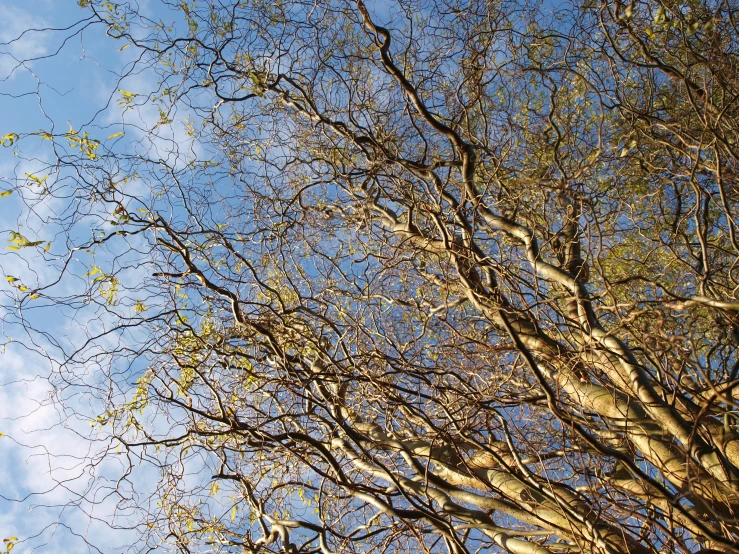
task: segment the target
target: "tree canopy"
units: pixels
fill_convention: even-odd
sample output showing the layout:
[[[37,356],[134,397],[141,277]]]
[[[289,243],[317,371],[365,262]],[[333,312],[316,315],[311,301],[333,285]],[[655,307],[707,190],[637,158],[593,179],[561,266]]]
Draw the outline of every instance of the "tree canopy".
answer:
[[[77,26],[37,31],[75,37],[99,26],[131,57],[105,107],[92,120],[39,130],[3,129],[3,144],[28,161],[27,144],[45,148],[39,172],[3,177],[2,203],[22,199],[23,213],[39,223],[11,230],[1,264],[8,280],[2,317],[6,329],[26,332],[16,343],[49,357],[56,404],[73,419],[90,420],[94,454],[80,461],[92,477],[86,495],[117,498],[111,525],[137,529],[136,552],[435,553],[591,554],[727,552],[739,551],[739,205],[739,6],[735,0],[580,0],[569,3],[497,0],[156,1],[157,11],[138,3],[82,0]],[[69,345],[42,324],[47,313],[65,314],[85,331]],[[136,475],[153,466],[157,487],[144,488]],[[43,260],[44,274],[23,273],[29,259]],[[101,470],[108,459],[120,464],[116,478]]]

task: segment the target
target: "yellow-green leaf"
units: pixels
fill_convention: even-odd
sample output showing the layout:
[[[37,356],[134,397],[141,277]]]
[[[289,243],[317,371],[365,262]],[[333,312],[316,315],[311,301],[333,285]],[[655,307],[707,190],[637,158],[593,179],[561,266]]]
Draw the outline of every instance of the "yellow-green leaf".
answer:
[[[42,178],[40,178],[32,174],[26,172],[26,176],[40,186],[41,185],[48,179],[48,175]]]
[[[131,46],[131,45],[132,44],[128,43],[122,46],[122,47],[118,49],[118,52],[120,52]]]
[[[653,22],[656,24],[661,24],[665,22],[666,21],[666,17],[665,8],[662,6],[660,6],[654,18]]]
[[[37,246],[43,243],[43,241],[31,241],[19,233],[11,231],[11,238],[8,240],[16,246],[14,247],[10,246],[7,248],[13,249],[17,249],[21,247],[30,247]]]
[[[0,192],[0,198],[5,197],[6,197],[12,194],[14,192],[11,190],[6,190],[8,191],[4,191]]]
[[[109,140],[124,135],[124,132],[121,131],[121,132],[114,133],[109,136],[108,139]]]
[[[11,133],[0,136],[0,145],[5,147],[9,147],[13,145],[18,139],[18,135],[15,133]]]

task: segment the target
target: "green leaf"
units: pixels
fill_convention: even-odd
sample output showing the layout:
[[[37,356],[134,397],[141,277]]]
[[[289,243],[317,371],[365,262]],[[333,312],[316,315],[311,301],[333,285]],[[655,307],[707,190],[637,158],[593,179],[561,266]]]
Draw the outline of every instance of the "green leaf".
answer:
[[[662,6],[660,6],[654,18],[653,22],[656,24],[661,24],[665,22],[666,20],[665,8]]]
[[[40,178],[34,175],[29,173],[25,173],[26,176],[38,185],[40,186],[44,184],[44,182],[48,179],[48,175],[42,178]]]
[[[45,241],[31,241],[19,233],[11,231],[11,237],[8,242],[15,244],[15,247],[9,246],[8,248],[12,249],[16,249],[26,247],[30,247],[37,246],[43,243]]]
[[[9,147],[13,145],[18,139],[18,135],[15,133],[11,133],[0,136],[0,145],[5,147]]]

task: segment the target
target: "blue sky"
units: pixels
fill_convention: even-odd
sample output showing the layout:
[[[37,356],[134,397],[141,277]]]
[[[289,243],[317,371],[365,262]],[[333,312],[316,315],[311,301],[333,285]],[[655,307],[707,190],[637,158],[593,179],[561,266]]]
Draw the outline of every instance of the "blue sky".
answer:
[[[54,399],[66,392],[52,389],[45,377],[57,368],[42,356],[20,345],[28,342],[9,306],[16,292],[5,277],[12,276],[31,286],[51,278],[49,263],[35,253],[7,251],[4,246],[12,231],[54,243],[58,230],[44,223],[44,217],[64,209],[60,202],[51,200],[38,204],[35,213],[28,213],[16,192],[0,199],[0,272],[0,320],[4,320],[0,366],[0,450],[0,538],[19,537],[14,552],[95,552],[95,545],[109,552],[132,542],[133,534],[108,528],[114,500],[98,494],[96,504],[80,501],[80,495],[92,485],[87,464],[107,441],[98,441],[90,424],[70,411],[61,410]],[[35,132],[39,130],[65,132],[71,124],[76,130],[88,123],[116,96],[118,75],[134,57],[131,51],[118,51],[121,45],[105,37],[102,25],[83,30],[83,24],[58,33],[47,28],[65,28],[88,15],[71,0],[30,0],[23,2],[0,0],[3,22],[0,33],[0,89],[0,134]],[[0,192],[27,185],[27,173],[41,175],[50,156],[49,145],[36,136],[22,140],[17,148],[0,148]],[[77,314],[77,321],[59,309],[45,307],[36,314],[32,308],[24,314],[32,324],[47,331],[61,345],[70,345],[85,337],[84,313]],[[115,477],[121,471],[114,459],[97,467],[98,475]],[[84,398],[69,397],[68,405],[83,414],[94,412],[94,406],[82,405]],[[96,117],[99,123],[116,126],[121,113]],[[22,32],[28,29],[48,29],[40,32]],[[20,59],[39,58],[20,65]],[[63,40],[73,35],[59,52]],[[48,256],[53,258],[55,251],[53,244]],[[94,132],[102,135],[106,130],[97,128]],[[38,348],[49,347],[41,340]]]
[[[164,157],[176,147],[187,156],[190,152],[185,122],[192,116],[182,109],[169,126],[159,127],[153,143],[142,129],[152,129],[160,117],[154,106],[122,110],[120,89],[144,94],[157,86],[151,73],[139,72],[121,80],[137,56],[135,49],[106,37],[103,25],[74,24],[88,15],[72,0],[33,0],[23,3],[0,0],[0,10],[12,24],[0,29],[0,135],[15,133],[21,137],[17,144],[0,149],[0,192],[13,191],[0,199],[0,357],[0,482],[0,539],[19,537],[13,552],[122,552],[138,539],[136,532],[110,528],[118,497],[110,494],[126,466],[117,455],[102,457],[110,442],[107,431],[89,423],[103,411],[94,396],[78,394],[87,385],[100,385],[107,370],[122,371],[130,384],[144,369],[139,359],[130,367],[91,363],[73,376],[80,388],[65,386],[57,360],[94,334],[111,325],[111,316],[84,306],[74,310],[40,299],[26,301],[20,313],[13,304],[20,296],[19,283],[33,290],[52,281],[66,256],[65,238],[71,234],[78,242],[91,235],[91,227],[112,231],[106,214],[93,212],[66,230],[48,222],[64,212],[71,200],[61,194],[45,196],[32,178],[56,180],[50,141],[43,140],[37,133],[63,134],[71,127],[118,150],[154,147]],[[69,276],[53,291],[58,295],[75,295],[84,290],[91,267],[126,263],[126,251],[136,238],[121,240],[93,256],[79,250],[71,258]],[[160,477],[157,469],[141,463],[122,491],[152,492]],[[34,248],[7,250],[13,232],[51,245],[45,254]],[[145,205],[154,202],[145,183],[135,180],[126,186],[131,202]],[[136,343],[136,335],[108,335],[100,347]],[[124,275],[132,284],[146,277],[146,266],[133,265]],[[152,10],[153,3],[140,2],[140,9],[152,18],[167,17]],[[139,298],[120,298],[115,310],[123,311]],[[23,322],[37,330],[33,337],[25,333]],[[117,526],[127,525],[125,514],[118,513]],[[126,135],[112,142],[106,137],[123,131]],[[152,308],[157,300],[148,297],[145,302]],[[199,468],[189,467],[195,479]]]
[[[62,260],[62,230],[47,222],[64,211],[68,199],[38,198],[39,189],[31,179],[55,174],[50,142],[29,134],[41,132],[65,133],[69,128],[89,131],[90,137],[101,140],[123,130],[126,134],[114,148],[130,148],[133,140],[145,140],[145,134],[123,123],[152,128],[160,116],[154,106],[124,112],[119,105],[120,89],[144,93],[156,88],[152,74],[138,72],[120,81],[138,55],[135,49],[105,36],[105,27],[79,21],[89,15],[72,0],[0,0],[5,25],[0,28],[0,135],[15,133],[22,137],[18,144],[0,150],[0,192],[14,191],[0,200],[0,320],[3,326],[0,341],[0,433],[0,534],[0,538],[19,537],[14,553],[122,551],[136,539],[135,533],[109,527],[117,498],[104,496],[112,489],[113,482],[124,467],[113,457],[99,463],[99,452],[109,444],[106,434],[89,425],[96,412],[94,399],[76,395],[74,388],[53,388],[46,376],[60,371],[54,353],[84,341],[89,334],[106,325],[106,320],[87,321],[92,312],[69,310],[40,300],[27,304],[21,315],[13,307],[19,282],[32,289],[50,282]],[[115,247],[93,258],[80,252],[73,256],[71,274],[78,279],[68,279],[57,288],[56,294],[76,294],[85,283],[84,276],[91,266],[122,261]],[[180,111],[170,126],[160,129],[159,152],[165,155],[174,143],[182,147],[188,140],[184,125],[190,114]],[[31,247],[18,252],[5,249],[12,232],[50,244],[49,253],[41,254]],[[94,213],[63,233],[89,235],[91,226],[104,226],[103,215]],[[134,478],[143,491],[157,485],[158,474],[143,467]],[[157,2],[139,1],[140,10],[154,19],[172,17],[156,11]],[[149,202],[147,186],[135,182],[127,189],[143,203]],[[19,317],[49,335],[31,340],[20,323]],[[87,375],[79,376],[83,383],[95,383],[99,368],[91,367]],[[378,19],[391,12],[384,0],[374,7]],[[89,472],[89,463],[96,463],[95,475],[104,479],[93,479]],[[24,204],[22,197],[35,201],[33,211]],[[45,349],[52,353],[52,361],[39,353]],[[108,338],[135,341],[135,336]],[[61,408],[58,399],[63,397],[67,410]]]

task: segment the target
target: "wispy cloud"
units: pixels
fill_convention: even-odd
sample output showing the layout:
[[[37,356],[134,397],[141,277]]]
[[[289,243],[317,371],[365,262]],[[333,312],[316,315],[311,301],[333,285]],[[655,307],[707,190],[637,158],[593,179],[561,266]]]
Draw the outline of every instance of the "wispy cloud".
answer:
[[[0,79],[12,78],[16,70],[21,62],[46,55],[48,51],[49,38],[46,34],[35,32],[28,32],[29,29],[41,29],[48,26],[47,20],[37,14],[7,2],[0,2],[0,9],[3,14],[3,24],[0,28]]]

